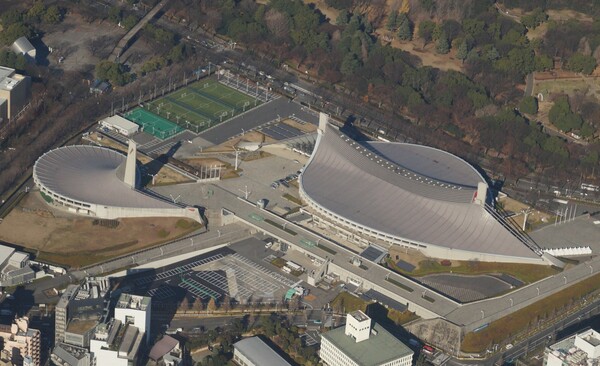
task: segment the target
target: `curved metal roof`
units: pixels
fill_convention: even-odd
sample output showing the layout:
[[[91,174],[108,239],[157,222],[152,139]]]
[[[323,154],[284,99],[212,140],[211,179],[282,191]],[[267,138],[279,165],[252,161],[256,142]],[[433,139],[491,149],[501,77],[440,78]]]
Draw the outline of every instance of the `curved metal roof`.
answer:
[[[12,45],[13,51],[25,54],[30,52],[31,51],[35,51],[35,48],[27,38],[23,36],[23,37],[18,38]]]
[[[54,193],[72,200],[92,204],[119,207],[150,208],[172,208],[179,207],[130,188],[123,180],[123,174],[121,166],[125,164],[126,156],[116,151],[100,147],[83,145],[60,147],[50,151],[41,156],[35,163],[33,173],[38,182]]]
[[[424,146],[398,143],[357,143],[332,126],[328,125],[318,142],[310,161],[301,176],[301,184],[305,194],[323,208],[356,224],[382,233],[413,242],[482,253],[533,258],[538,256],[494,218],[481,206],[472,202],[478,183],[484,181],[480,174],[464,160],[443,151]]]

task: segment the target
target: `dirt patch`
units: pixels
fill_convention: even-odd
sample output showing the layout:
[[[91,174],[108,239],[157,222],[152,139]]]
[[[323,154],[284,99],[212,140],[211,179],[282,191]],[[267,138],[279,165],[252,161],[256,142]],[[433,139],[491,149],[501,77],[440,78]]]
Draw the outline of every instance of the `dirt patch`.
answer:
[[[447,55],[436,54],[435,50],[435,45],[432,41],[423,48],[421,40],[405,41],[401,41],[395,38],[392,33],[382,28],[377,30],[378,34],[381,34],[382,39],[387,41],[391,46],[402,50],[420,58],[423,66],[431,66],[445,71],[449,70],[462,71],[462,62],[454,57],[456,52],[453,48]]]
[[[311,302],[315,300],[316,300],[316,296],[312,294],[308,294],[310,295],[304,296],[304,300],[307,301]]]
[[[535,227],[553,220],[554,216],[546,213],[531,209],[531,207],[519,201],[513,199],[509,197],[500,198],[498,203],[502,205],[504,210],[508,212],[512,212],[516,214],[512,219],[518,228],[522,229],[523,225],[524,215],[522,212],[529,209],[530,211],[528,218],[528,227]]]
[[[587,14],[581,13],[573,10],[565,9],[560,10],[547,10],[546,12],[548,15],[550,20],[559,21],[566,21],[571,19],[575,19],[581,22],[593,22],[593,18]]]
[[[188,219],[176,218],[130,218],[115,220],[103,220],[114,224],[109,226],[101,224],[97,219],[77,216],[56,210],[44,203],[39,192],[34,191],[21,201],[0,224],[0,240],[23,246],[38,254],[38,259],[51,261],[58,264],[76,267],[85,265],[149,247],[184,235],[199,228],[199,224]]]
[[[49,57],[51,63],[57,63],[62,57],[61,67],[66,70],[83,71],[87,71],[92,70],[97,63],[108,56],[121,37],[127,32],[116,25],[107,21],[95,21],[91,23],[84,20],[79,14],[72,13],[67,15],[62,23],[55,26],[50,26],[43,38],[44,43],[53,50]]]
[[[324,0],[304,0],[302,1],[306,4],[314,4],[315,7],[328,18],[329,23],[334,24],[335,24],[337,18],[340,11],[336,9],[331,7],[327,6]]]
[[[282,121],[282,123],[294,128],[295,128],[305,133],[311,133],[316,131],[317,130],[317,126],[313,124],[309,123],[301,123],[295,120],[291,119],[286,119]]]
[[[547,23],[543,23],[534,29],[528,29],[526,36],[530,40],[536,39],[540,39],[544,37],[548,29],[548,25]]]

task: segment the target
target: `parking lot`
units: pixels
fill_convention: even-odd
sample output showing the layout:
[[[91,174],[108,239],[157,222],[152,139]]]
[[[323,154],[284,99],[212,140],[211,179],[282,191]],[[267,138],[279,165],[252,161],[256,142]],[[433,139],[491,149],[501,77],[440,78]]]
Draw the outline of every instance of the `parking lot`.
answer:
[[[177,302],[186,297],[191,301],[197,299],[207,303],[213,297],[218,303],[226,296],[240,303],[255,302],[281,302],[287,290],[298,284],[300,280],[292,276],[287,276],[276,268],[268,268],[257,262],[228,248],[222,248],[215,251],[155,270],[126,278],[121,287],[129,287],[134,293],[150,296],[155,300],[163,302]],[[242,241],[246,246],[255,246],[264,251],[264,241],[253,238]]]

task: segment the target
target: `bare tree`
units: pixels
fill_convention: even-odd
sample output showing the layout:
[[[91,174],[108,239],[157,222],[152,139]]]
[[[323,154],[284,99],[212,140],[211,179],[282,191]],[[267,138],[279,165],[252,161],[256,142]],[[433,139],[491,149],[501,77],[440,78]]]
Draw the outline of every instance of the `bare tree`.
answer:
[[[289,34],[289,20],[287,16],[281,12],[275,9],[271,9],[266,12],[265,17],[265,22],[267,27],[272,34],[279,38],[286,38]]]

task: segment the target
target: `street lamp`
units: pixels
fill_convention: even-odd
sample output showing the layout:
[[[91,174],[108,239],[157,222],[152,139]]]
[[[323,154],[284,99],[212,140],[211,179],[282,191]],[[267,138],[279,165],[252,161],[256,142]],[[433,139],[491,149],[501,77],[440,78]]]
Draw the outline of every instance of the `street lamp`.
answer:
[[[590,270],[590,274],[593,274],[593,268],[590,264],[589,266]]]
[[[539,287],[536,287],[537,292],[537,296],[541,295],[540,294],[540,290]]]
[[[486,318],[485,317],[485,315],[484,310],[479,310],[481,311],[482,319]]]
[[[567,277],[565,276],[563,276],[565,286],[567,283]]]
[[[512,307],[514,305],[513,298],[509,298],[510,303],[510,307]]]

